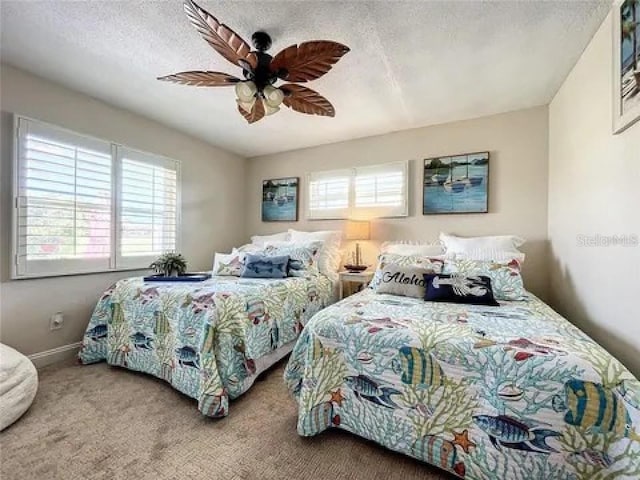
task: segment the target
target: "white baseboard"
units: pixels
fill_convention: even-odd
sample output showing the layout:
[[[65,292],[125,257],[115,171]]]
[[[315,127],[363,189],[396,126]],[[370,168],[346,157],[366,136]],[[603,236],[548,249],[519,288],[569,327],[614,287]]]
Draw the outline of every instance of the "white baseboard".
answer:
[[[28,357],[34,364],[38,368],[40,368],[66,359],[75,357],[77,354],[82,342],[75,342],[75,343],[36,353],[28,356]]]

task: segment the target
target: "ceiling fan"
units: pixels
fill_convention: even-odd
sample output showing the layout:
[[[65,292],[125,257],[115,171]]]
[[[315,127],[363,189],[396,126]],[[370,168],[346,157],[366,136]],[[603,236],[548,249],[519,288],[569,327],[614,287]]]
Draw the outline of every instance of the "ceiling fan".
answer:
[[[281,51],[273,57],[265,52],[271,47],[272,40],[267,33],[259,31],[252,34],[253,52],[245,41],[226,25],[221,23],[214,17],[191,0],[184,0],[184,10],[191,23],[213,49],[233,64],[242,68],[243,79],[222,72],[206,71],[189,71],[158,77],[159,80],[187,85],[204,87],[235,86],[238,110],[250,124],[279,111],[281,103],[300,113],[333,117],[336,112],[329,101],[315,91],[299,84],[317,79],[329,71],[349,49],[346,45],[330,41],[310,41],[292,45]],[[279,80],[292,81],[276,88],[275,83]]]

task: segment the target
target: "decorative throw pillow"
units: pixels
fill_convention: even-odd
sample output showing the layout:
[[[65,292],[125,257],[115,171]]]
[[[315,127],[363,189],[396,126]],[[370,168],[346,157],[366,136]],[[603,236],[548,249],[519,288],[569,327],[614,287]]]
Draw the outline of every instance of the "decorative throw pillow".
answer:
[[[256,245],[257,244],[245,244],[239,247],[234,247],[232,250],[232,254],[243,253],[259,253],[263,251],[264,247]]]
[[[473,276],[469,277],[457,274],[450,275],[446,274],[425,274],[424,279],[426,286],[426,293],[424,297],[425,301],[492,306],[500,306],[494,297],[490,278],[486,276]]]
[[[382,269],[382,273],[380,277],[380,282],[375,293],[382,293],[419,298],[424,298],[426,290],[424,276],[433,272],[433,270],[418,266],[403,266],[395,264],[387,264]]]
[[[286,256],[290,258],[288,275],[292,277],[304,277],[318,275],[318,257],[323,242],[317,241],[318,242],[296,243],[287,242],[281,243],[267,244],[264,250],[264,254],[269,257],[276,256]]]
[[[375,274],[369,286],[375,290],[378,286],[380,282],[383,268],[389,264],[395,264],[401,266],[415,266],[427,269],[432,273],[441,273],[444,262],[441,258],[416,255],[402,255],[387,253],[385,253],[378,256],[378,263]]]
[[[478,276],[483,275],[490,278],[495,296],[498,300],[521,300],[525,297],[526,291],[525,291],[521,274],[520,264],[517,259],[501,262],[458,259],[446,261],[442,272],[446,274],[457,274],[467,276]]]
[[[306,232],[289,229],[290,241],[296,243],[305,243],[319,241],[323,242],[318,259],[318,270],[329,277],[337,280],[337,273],[340,267],[341,261],[341,254],[340,247],[342,242],[343,232],[338,230],[334,231],[330,230],[326,231]]]
[[[240,277],[257,278],[285,278],[287,275],[289,256],[269,256],[257,254],[247,254],[246,256],[244,268]]]
[[[215,254],[212,275],[217,276],[240,276],[242,272],[244,265],[245,254],[236,251],[235,253],[225,254],[216,252]]]

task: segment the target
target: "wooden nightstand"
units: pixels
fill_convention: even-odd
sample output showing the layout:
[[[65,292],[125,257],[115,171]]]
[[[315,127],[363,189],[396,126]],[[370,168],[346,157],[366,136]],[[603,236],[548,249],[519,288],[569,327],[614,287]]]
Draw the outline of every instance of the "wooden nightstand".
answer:
[[[357,285],[357,291],[361,290],[362,288],[366,287],[373,277],[375,272],[373,271],[367,271],[356,273],[345,271],[340,271],[339,274],[339,291],[340,299],[344,299],[345,288],[345,284],[348,283],[353,285]]]

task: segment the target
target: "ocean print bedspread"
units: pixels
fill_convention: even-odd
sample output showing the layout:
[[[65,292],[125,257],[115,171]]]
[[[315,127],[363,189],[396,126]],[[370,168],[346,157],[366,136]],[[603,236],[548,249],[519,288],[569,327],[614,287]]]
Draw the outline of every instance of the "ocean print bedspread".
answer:
[[[285,371],[285,380],[298,405],[298,434],[312,437],[330,427],[341,428],[449,471],[456,476],[469,479],[560,479],[583,480],[640,479],[640,382],[600,346],[534,296],[519,302],[501,302],[500,308],[425,302],[419,299],[377,294],[368,289],[318,313],[307,325],[295,347]]]
[[[266,355],[296,339],[308,319],[331,302],[333,295],[333,284],[324,275],[307,278],[290,278],[277,280],[216,277],[201,283],[145,283],[141,277],[122,280],[106,291],[97,304],[85,333],[79,355],[80,361],[85,364],[106,360],[109,364],[151,374],[168,382],[176,389],[197,400],[199,410],[205,415],[213,417],[227,416],[228,400],[238,397],[249,388],[259,373],[255,363]]]

